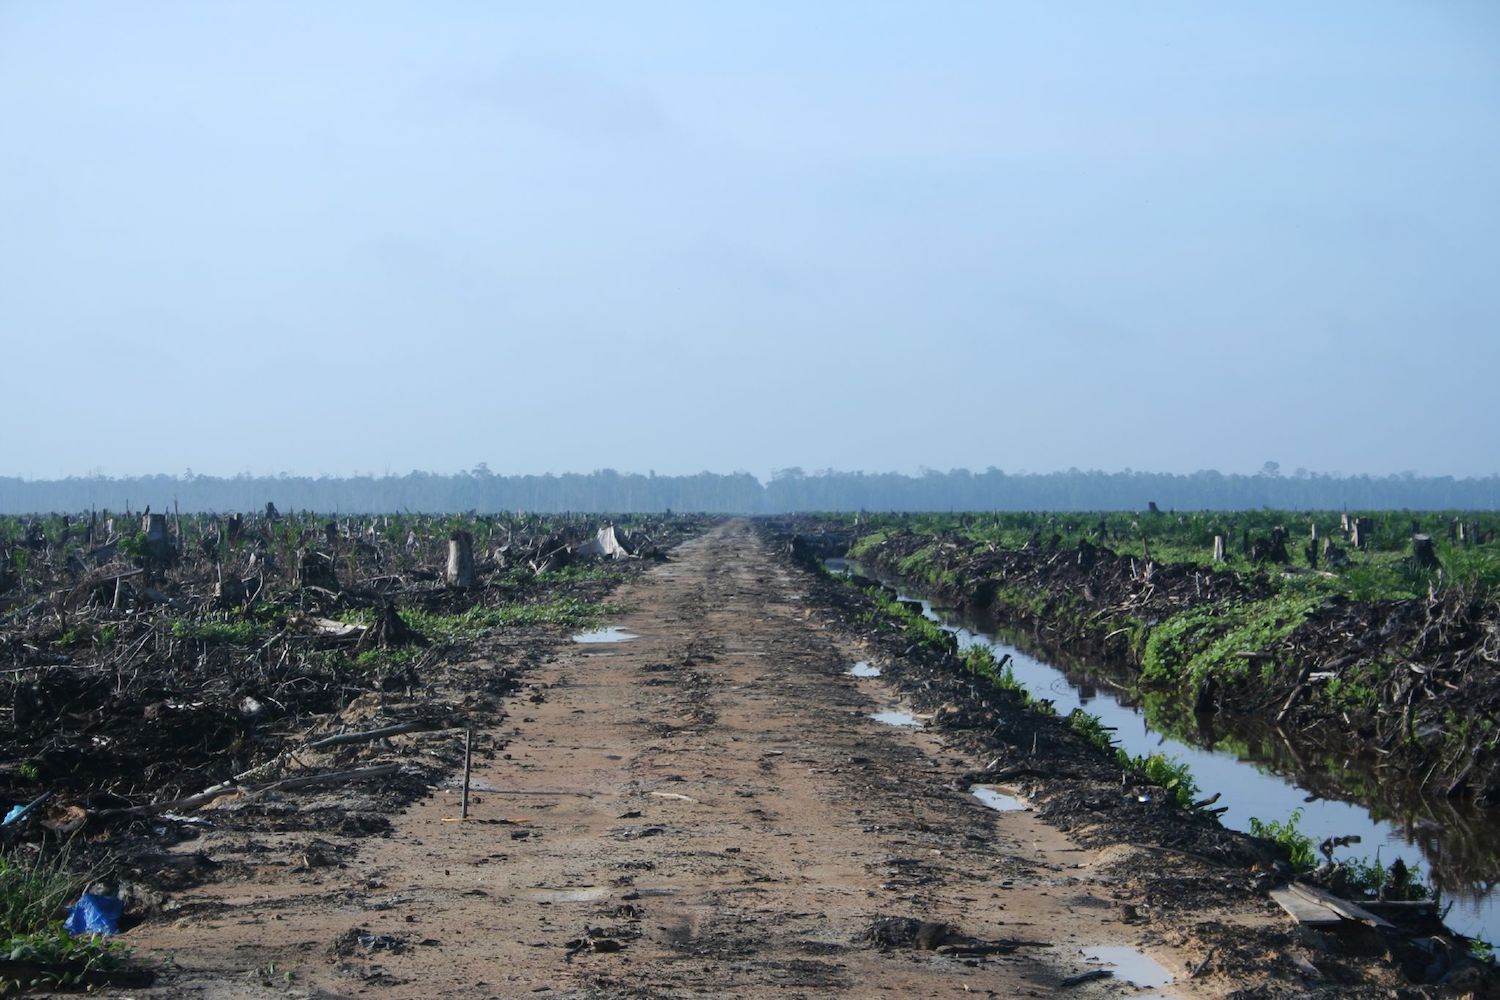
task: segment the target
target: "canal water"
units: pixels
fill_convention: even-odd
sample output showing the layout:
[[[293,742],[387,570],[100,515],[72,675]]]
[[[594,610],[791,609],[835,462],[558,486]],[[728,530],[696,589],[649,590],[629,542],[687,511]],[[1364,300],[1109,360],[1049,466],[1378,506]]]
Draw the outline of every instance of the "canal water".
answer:
[[[1203,795],[1221,793],[1216,806],[1226,808],[1221,821],[1229,828],[1248,832],[1251,817],[1282,822],[1300,809],[1299,828],[1318,844],[1327,838],[1357,836],[1360,842],[1333,851],[1334,858],[1377,858],[1387,866],[1399,857],[1440,884],[1447,925],[1461,933],[1500,943],[1500,900],[1494,890],[1500,868],[1500,831],[1486,819],[1449,814],[1438,820],[1421,813],[1395,818],[1380,817],[1363,805],[1325,797],[1314,789],[1318,782],[1287,770],[1285,760],[1270,754],[1245,756],[1217,746],[1255,747],[1256,741],[1216,739],[1209,733],[1207,745],[1196,745],[1153,730],[1123,687],[1112,687],[1095,671],[1088,676],[1061,668],[1020,647],[1021,637],[998,635],[992,626],[962,619],[954,610],[935,608],[927,599],[906,593],[897,581],[886,579],[865,566],[843,560],[827,560],[831,571],[850,570],[899,589],[901,599],[921,602],[923,614],[954,635],[961,650],[977,644],[989,648],[997,659],[1008,655],[1014,675],[1034,696],[1051,701],[1062,717],[1079,708],[1098,717],[1112,729],[1115,743],[1133,756],[1163,753],[1186,763]],[[1456,830],[1451,828],[1465,822],[1478,825]]]

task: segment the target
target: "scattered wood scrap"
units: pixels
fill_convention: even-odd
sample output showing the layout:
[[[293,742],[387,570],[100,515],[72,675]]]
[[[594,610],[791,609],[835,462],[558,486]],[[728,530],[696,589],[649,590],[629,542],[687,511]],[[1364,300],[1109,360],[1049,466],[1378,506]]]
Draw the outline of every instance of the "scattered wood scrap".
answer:
[[[1390,922],[1353,902],[1343,899],[1317,887],[1300,882],[1293,882],[1285,888],[1272,891],[1271,898],[1299,923],[1308,926],[1335,926],[1351,921],[1382,929],[1394,928]]]

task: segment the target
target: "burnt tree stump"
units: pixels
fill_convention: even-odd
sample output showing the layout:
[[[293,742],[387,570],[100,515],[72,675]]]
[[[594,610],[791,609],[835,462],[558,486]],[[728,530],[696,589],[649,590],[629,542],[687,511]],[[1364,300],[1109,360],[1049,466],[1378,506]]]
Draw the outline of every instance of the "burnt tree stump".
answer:
[[[1424,534],[1413,534],[1411,541],[1413,562],[1418,566],[1425,569],[1433,569],[1438,568],[1440,564],[1435,552],[1434,542],[1430,535]]]
[[[302,587],[314,587],[336,592],[340,590],[333,558],[327,554],[312,549],[303,549],[298,552],[297,567],[297,586]]]
[[[152,567],[160,568],[172,564],[175,554],[167,527],[166,514],[155,514],[147,513],[143,518],[142,528],[145,535],[145,555],[148,562]]]

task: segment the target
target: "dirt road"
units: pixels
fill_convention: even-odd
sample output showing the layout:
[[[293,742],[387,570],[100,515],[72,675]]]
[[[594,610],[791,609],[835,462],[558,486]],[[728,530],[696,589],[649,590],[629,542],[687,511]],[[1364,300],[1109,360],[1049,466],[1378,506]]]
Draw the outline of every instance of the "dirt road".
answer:
[[[154,995],[273,996],[691,996],[1050,995],[1063,978],[1096,968],[1079,951],[1087,945],[1140,946],[1178,978],[1168,995],[1197,997],[1185,974],[1191,959],[1126,919],[1106,871],[1109,858],[1080,849],[1025,811],[995,811],[949,782],[981,764],[946,746],[935,732],[880,723],[871,714],[901,707],[880,681],[846,673],[865,653],[808,604],[804,578],[775,559],[746,522],[730,522],[676,550],[673,558],[615,593],[629,642],[569,645],[534,673],[503,727],[478,739],[470,820],[458,822],[458,793],[447,786],[397,817],[390,836],[366,838],[340,868],[278,860],[277,844],[263,844],[268,863],[184,895],[178,914],[155,918],[127,935],[138,952],[167,964]],[[1142,996],[1118,977],[1069,988],[1069,997]],[[950,925],[954,932],[882,917]]]

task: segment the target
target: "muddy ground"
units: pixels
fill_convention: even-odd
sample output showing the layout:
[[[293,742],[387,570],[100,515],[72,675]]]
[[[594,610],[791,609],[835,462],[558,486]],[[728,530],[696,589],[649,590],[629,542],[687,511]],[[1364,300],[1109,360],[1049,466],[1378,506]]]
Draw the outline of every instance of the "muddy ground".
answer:
[[[1473,969],[1456,968],[1447,986],[1414,987],[1390,958],[1408,955],[1386,939],[1299,931],[1264,895],[1277,878],[1262,846],[1177,811],[1015,705],[991,698],[943,664],[905,655],[893,633],[869,622],[859,594],[798,567],[744,521],[732,521],[678,548],[672,558],[614,592],[631,642],[517,647],[456,669],[478,688],[490,674],[518,681],[498,725],[476,732],[469,819],[459,820],[463,740],[457,730],[395,735],[380,743],[332,750],[328,763],[400,765],[389,785],[220,799],[195,815],[203,824],[164,823],[159,851],[140,872],[147,917],[123,936],[158,981],[130,996],[556,996],[583,997],[956,995],[1101,997],[1158,995],[1114,977],[1064,984],[1098,968],[1081,949],[1107,945],[1142,951],[1174,977],[1162,996],[1455,996],[1484,984]],[[976,781],[1035,801],[1031,811],[993,811],[970,793]],[[880,710],[907,710],[924,726],[890,726],[870,717]],[[880,678],[857,679],[846,672],[861,659],[882,670]]]

